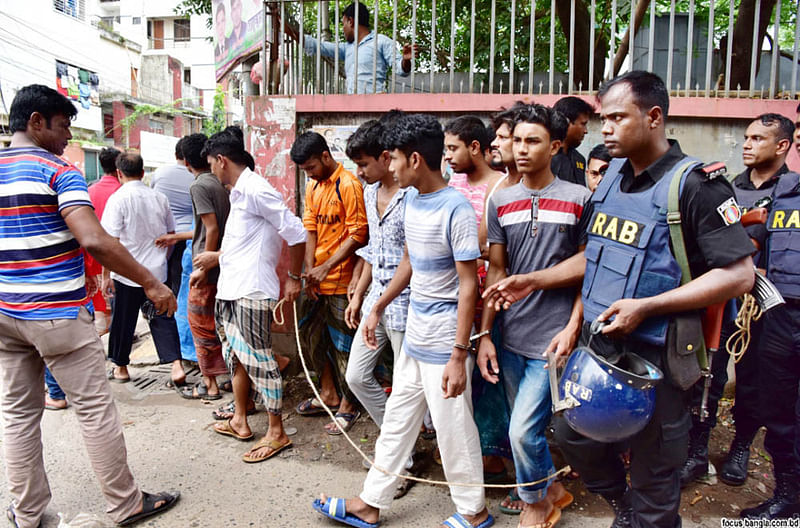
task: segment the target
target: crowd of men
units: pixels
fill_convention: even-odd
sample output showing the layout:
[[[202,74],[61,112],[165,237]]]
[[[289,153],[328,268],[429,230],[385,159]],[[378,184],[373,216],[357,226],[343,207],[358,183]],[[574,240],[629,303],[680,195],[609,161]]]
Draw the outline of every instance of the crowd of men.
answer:
[[[239,129],[183,137],[176,146],[177,165],[156,175],[152,189],[143,183],[144,165],[140,155],[106,148],[100,156],[106,176],[88,189],[80,172],[61,158],[76,110],[65,97],[39,84],[20,89],[11,106],[12,146],[0,152],[0,333],[0,367],[5,454],[10,493],[9,519],[19,527],[37,527],[51,495],[42,459],[40,420],[43,409],[73,405],[112,520],[125,526],[175,505],[178,493],[142,493],[127,465],[121,426],[108,381],[126,383],[137,315],[145,315],[161,362],[172,366],[170,384],[185,399],[219,400],[224,389],[232,390],[234,401],[214,411],[216,433],[245,441],[256,437],[247,420],[260,403],[269,415],[269,429],[241,457],[247,463],[264,462],[293,445],[283,426],[283,372],[289,360],[272,350],[271,328],[277,303],[300,301],[300,341],[319,378],[320,398],[304,398],[295,409],[302,417],[336,412],[324,430],[333,436],[349,431],[365,411],[381,430],[361,494],[347,500],[321,495],[312,508],[333,520],[352,526],[377,527],[382,513],[411,486],[403,475],[419,475],[413,451],[419,434],[433,436],[456,511],[443,526],[484,528],[494,524],[481,483],[504,480],[510,467],[518,485],[499,505],[501,512],[519,516],[519,527],[551,528],[574,499],[557,477],[550,449],[557,448],[591,492],[600,494],[614,510],[614,527],[679,527],[680,488],[708,473],[708,440],[726,379],[727,351],[723,344],[711,360],[713,379],[686,384],[673,350],[677,332],[687,333],[708,306],[729,301],[731,314],[754,283],[754,267],[763,270],[786,301],[752,326],[750,344],[736,368],[735,438],[718,475],[729,486],[747,480],[750,446],[759,427],[767,427],[765,445],[772,458],[776,485],[772,499],[741,511],[741,517],[767,519],[800,516],[800,423],[797,416],[800,342],[800,180],[784,164],[794,139],[800,153],[800,123],[774,113],[756,116],[745,131],[744,172],[728,181],[719,167],[688,157],[666,133],[670,97],[660,77],[636,70],[603,84],[598,97],[604,144],[592,148],[587,161],[578,151],[595,108],[580,97],[564,97],[552,107],[520,103],[495,113],[488,128],[478,116],[461,116],[442,125],[433,116],[393,111],[362,124],[347,141],[346,154],[357,167],[355,175],[334,159],[324,137],[311,131],[298,135],[289,156],[308,178],[301,218],[288,209],[283,196],[258,174]],[[655,387],[654,410],[643,428],[618,443],[587,437],[553,411],[547,367],[562,363],[579,344],[617,366],[642,359],[665,376]],[[184,310],[203,380],[187,386],[174,297],[188,287]],[[769,221],[744,230],[741,211],[766,204],[771,199]],[[288,247],[288,272],[277,272],[284,241]],[[736,331],[730,315],[722,329],[722,344]],[[669,216],[672,187],[678,190],[675,215]],[[110,331],[107,355],[97,335]]]

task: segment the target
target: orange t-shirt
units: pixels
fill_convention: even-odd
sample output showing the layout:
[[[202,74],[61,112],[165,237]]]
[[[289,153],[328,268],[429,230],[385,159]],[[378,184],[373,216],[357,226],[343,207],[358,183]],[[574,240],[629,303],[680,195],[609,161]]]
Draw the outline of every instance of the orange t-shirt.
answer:
[[[366,242],[368,235],[368,226],[361,182],[354,175],[339,164],[335,172],[325,181],[309,181],[306,186],[303,222],[305,229],[309,232],[315,232],[317,237],[314,266],[320,265],[332,257],[348,237],[362,244]],[[319,293],[326,295],[338,295],[347,293],[347,288],[352,276],[355,257],[351,256],[332,269],[326,278],[319,284]]]

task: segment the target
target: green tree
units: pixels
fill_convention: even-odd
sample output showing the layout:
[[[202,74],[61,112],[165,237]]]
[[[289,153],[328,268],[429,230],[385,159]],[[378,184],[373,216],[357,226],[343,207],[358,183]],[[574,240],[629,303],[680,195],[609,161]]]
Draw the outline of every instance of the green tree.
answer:
[[[203,124],[203,132],[208,136],[210,136],[225,129],[227,125],[227,118],[225,106],[225,93],[220,85],[217,85],[214,97],[214,101],[211,118],[205,120]]]

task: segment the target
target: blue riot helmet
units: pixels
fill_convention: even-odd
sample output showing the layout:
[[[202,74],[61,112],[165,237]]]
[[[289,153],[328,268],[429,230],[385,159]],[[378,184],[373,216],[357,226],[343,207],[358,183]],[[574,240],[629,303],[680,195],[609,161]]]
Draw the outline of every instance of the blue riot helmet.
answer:
[[[628,438],[642,430],[651,419],[655,406],[655,387],[663,378],[663,374],[655,365],[635,354],[629,353],[604,358],[587,347],[579,347],[573,351],[566,364],[559,385],[559,401],[555,407],[559,410],[563,409],[564,418],[574,430],[587,437],[601,442],[612,443]]]

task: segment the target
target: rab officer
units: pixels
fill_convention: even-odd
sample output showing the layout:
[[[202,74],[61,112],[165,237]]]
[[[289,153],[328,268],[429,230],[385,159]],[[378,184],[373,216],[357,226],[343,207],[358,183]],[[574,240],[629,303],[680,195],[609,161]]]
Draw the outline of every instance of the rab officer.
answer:
[[[679,315],[696,322],[702,308],[748,292],[754,284],[752,255],[754,248],[741,224],[739,211],[729,182],[706,172],[696,160],[685,177],[679,201],[680,222],[692,279],[681,286],[681,271],[672,251],[667,221],[668,191],[674,173],[693,161],[684,154],[677,143],[666,139],[665,124],[670,100],[664,82],[651,72],[633,71],[605,83],[599,92],[604,143],[614,159],[584,212],[590,216],[587,224],[586,267],[582,291],[584,318],[581,344],[608,358],[637,354],[662,369],[667,378],[657,386],[654,413],[645,427],[624,442],[631,448],[630,489],[619,453],[621,446],[594,441],[574,431],[563,418],[556,419],[556,437],[568,463],[581,474],[588,490],[602,495],[615,511],[614,527],[649,527],[672,528],[680,525],[680,470],[686,458],[690,422],[688,394],[672,381],[667,365],[667,349]],[[594,320],[611,322],[589,342],[589,324]]]
[[[800,371],[800,174],[788,173],[782,176],[775,189],[771,210],[767,224],[768,235],[766,248],[767,278],[772,281],[784,298],[785,304],[765,312],[759,348],[760,399],[762,414],[766,427],[765,446],[772,459],[776,486],[773,497],[753,508],[743,510],[740,517],[755,519],[789,518],[800,515]]]

